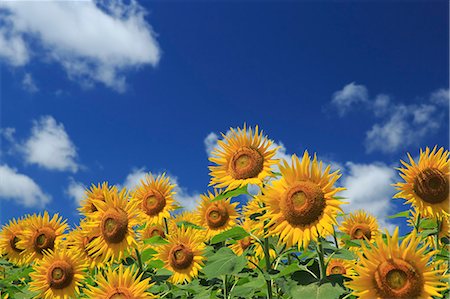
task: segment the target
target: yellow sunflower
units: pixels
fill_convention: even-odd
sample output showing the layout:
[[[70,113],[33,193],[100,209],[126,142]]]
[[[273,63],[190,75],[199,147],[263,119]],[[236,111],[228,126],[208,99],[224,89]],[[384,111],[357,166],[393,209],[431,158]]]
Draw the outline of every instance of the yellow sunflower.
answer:
[[[427,247],[420,245],[420,238],[417,237],[415,231],[405,238],[399,246],[398,241],[398,228],[396,228],[392,237],[386,231],[387,239],[387,245],[380,234],[376,239],[376,245],[368,249],[363,243],[361,252],[358,252],[360,261],[355,268],[356,275],[349,275],[353,280],[348,282],[347,286],[353,290],[353,294],[361,299],[370,298],[431,298],[432,296],[441,297],[440,291],[444,290],[448,287],[447,283],[441,282],[442,274],[444,270],[435,270],[434,265],[430,263],[431,260],[436,251],[426,253]]]
[[[270,140],[259,131],[258,126],[253,131],[251,127],[247,129],[245,124],[243,129],[237,128],[237,130],[230,128],[230,134],[222,134],[224,139],[218,141],[218,146],[213,151],[209,160],[217,165],[209,167],[211,177],[210,186],[215,185],[216,189],[225,187],[229,190],[250,184],[253,184],[261,186],[266,178],[272,176],[271,167],[279,161],[273,158],[278,148],[269,149],[274,142]]]
[[[449,208],[450,204],[449,197],[449,182],[450,168],[449,151],[445,151],[442,146],[438,151],[436,146],[431,150],[427,147],[425,151],[420,150],[420,156],[417,164],[409,153],[410,164],[401,160],[405,168],[396,168],[400,171],[400,175],[405,182],[399,182],[394,185],[400,191],[393,198],[402,198],[406,200],[406,203],[410,203],[423,216],[428,216],[441,218],[445,216],[449,216]]]
[[[263,208],[264,204],[261,199],[260,195],[250,199],[243,208],[243,213],[245,222],[249,222],[252,229],[252,233],[258,237],[258,238],[262,238],[264,235],[264,221],[261,220],[262,213],[261,208]]]
[[[23,252],[23,248],[18,247],[18,242],[23,238],[22,235],[24,229],[26,225],[27,218],[20,218],[17,220],[13,219],[6,225],[4,225],[0,233],[0,254],[5,254],[7,259],[11,262],[19,266],[24,265],[27,259],[25,255],[21,254]]]
[[[336,216],[338,212],[342,212],[340,205],[344,203],[338,199],[334,198],[337,192],[345,190],[334,186],[340,175],[337,171],[330,173],[330,165],[323,171],[322,162],[318,162],[316,155],[312,161],[306,150],[301,161],[293,154],[291,166],[286,160],[280,168],[282,177],[264,189],[261,198],[265,205],[260,211],[267,212],[261,216],[261,221],[266,221],[269,235],[279,236],[279,242],[285,244],[289,247],[296,245],[300,248],[306,248],[311,240],[317,241],[320,236],[325,237],[333,233],[333,224],[336,224]]]
[[[343,221],[338,229],[342,232],[350,236],[350,240],[362,240],[366,239],[369,241],[373,241],[379,232],[379,227],[376,218],[372,215],[367,213],[363,210],[359,210],[344,217]],[[343,244],[342,240],[340,244]]]
[[[197,224],[196,221],[195,211],[185,211],[184,212],[176,214],[174,217],[169,219],[168,224],[169,233],[172,231],[176,230],[182,222],[188,222],[193,224]]]
[[[145,178],[145,180],[141,180],[140,184],[133,193],[132,201],[135,201],[142,212],[140,216],[142,217],[142,221],[149,223],[155,223],[162,224],[164,218],[170,218],[170,211],[174,210],[175,208],[173,196],[176,192],[173,192],[175,185],[170,183],[169,178],[163,174],[155,178],[150,172]]]
[[[189,282],[194,278],[198,276],[198,272],[203,266],[205,244],[203,242],[203,237],[201,234],[197,234],[197,230],[183,227],[168,235],[169,244],[162,245],[157,258],[165,262],[165,268],[173,272],[173,274],[169,279],[172,283],[177,284]]]
[[[24,257],[24,262],[29,263],[43,258],[43,254],[45,250],[53,250],[60,242],[63,238],[64,233],[68,227],[65,220],[57,214],[56,214],[51,218],[46,210],[43,215],[42,214],[29,216],[26,221],[26,225],[24,228],[23,233],[20,239],[17,243],[17,248],[24,249],[21,253]]]
[[[231,199],[223,199],[215,201],[211,201],[220,193],[220,190],[215,190],[212,194],[209,190],[207,194],[200,195],[202,199],[196,213],[196,224],[205,228],[205,236],[207,240],[220,233],[231,228],[237,224],[238,214],[236,210],[238,203],[230,203]]]
[[[30,290],[40,292],[39,298],[50,299],[56,299],[79,298],[81,282],[84,280],[85,276],[84,271],[87,265],[83,259],[74,251],[64,249],[55,251],[48,250],[42,259],[34,268],[35,272],[30,273],[31,280],[30,285]]]
[[[125,188],[118,192],[113,193],[105,192],[105,196],[104,200],[92,200],[98,211],[96,213],[92,213],[92,217],[86,223],[85,235],[90,237],[97,236],[87,246],[90,255],[94,258],[102,256],[104,262],[119,260],[126,256],[132,248],[137,247],[136,234],[133,227],[139,224],[137,202],[128,200],[129,196]]]
[[[116,269],[108,268],[106,272],[96,277],[97,286],[90,286],[85,291],[89,298],[96,299],[135,299],[158,298],[146,290],[154,284],[150,283],[150,278],[142,279],[143,274],[139,275],[134,266],[130,267],[124,267],[121,263]]]
[[[342,275],[347,275],[354,274],[354,268],[356,264],[353,262],[348,260],[333,258],[331,258],[328,262],[326,270],[326,276],[339,274]]]
[[[84,216],[89,216],[89,214],[97,211],[96,207],[93,203],[94,200],[100,200],[104,201],[105,195],[107,193],[117,193],[117,187],[113,186],[108,186],[108,182],[103,182],[101,185],[100,182],[97,186],[93,184],[90,189],[85,191],[85,198],[81,199],[80,206],[78,209]]]

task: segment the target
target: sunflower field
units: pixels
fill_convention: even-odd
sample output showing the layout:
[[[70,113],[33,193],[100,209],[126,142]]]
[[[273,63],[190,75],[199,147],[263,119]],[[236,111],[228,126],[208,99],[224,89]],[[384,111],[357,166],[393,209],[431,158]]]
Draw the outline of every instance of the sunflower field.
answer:
[[[341,197],[340,172],[305,151],[287,161],[274,159],[278,150],[261,130],[245,126],[222,135],[211,155],[209,189],[200,197],[196,210],[184,212],[174,197],[174,185],[165,174],[154,176],[149,172],[134,190],[120,189],[105,182],[93,185],[87,190],[79,208],[81,219],[77,227],[70,228],[62,217],[45,212],[11,220],[0,232],[0,298],[92,298],[101,299],[176,298],[449,298],[449,151],[438,147],[423,149],[416,160],[408,154],[409,161],[401,161],[402,167],[398,168],[401,181],[392,186],[399,191],[394,197],[404,201],[408,209],[390,217],[403,218],[410,232],[400,236],[398,227],[391,233],[379,226],[376,218],[363,209],[346,215],[342,209],[348,199]],[[244,197],[245,205],[237,207]]]

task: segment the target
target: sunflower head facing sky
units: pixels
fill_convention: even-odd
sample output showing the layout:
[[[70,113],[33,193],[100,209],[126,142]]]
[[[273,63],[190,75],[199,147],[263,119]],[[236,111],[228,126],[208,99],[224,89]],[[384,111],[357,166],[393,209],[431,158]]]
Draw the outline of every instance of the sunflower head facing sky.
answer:
[[[219,188],[225,188],[228,190],[234,189],[249,184],[253,184],[261,186],[266,178],[272,175],[271,167],[279,162],[274,158],[277,148],[268,149],[272,146],[273,142],[263,135],[262,131],[259,130],[257,125],[253,132],[252,128],[247,128],[245,124],[243,128],[230,128],[230,133],[226,135],[222,133],[223,139],[218,141],[218,145],[212,152],[209,160],[217,165],[209,166],[211,178],[210,185]]]
[[[339,228],[341,232],[345,233],[349,236],[351,240],[364,240],[373,241],[377,235],[379,231],[378,223],[375,217],[369,214],[362,210],[360,210],[345,216]]]
[[[291,165],[286,161],[279,167],[282,175],[280,179],[265,187],[261,199],[265,206],[260,210],[266,213],[261,216],[261,220],[267,222],[268,233],[279,237],[279,242],[285,244],[289,247],[295,245],[306,248],[311,240],[317,240],[320,236],[325,237],[333,233],[333,226],[336,222],[336,216],[338,212],[342,212],[340,206],[343,202],[335,198],[336,193],[345,188],[333,187],[340,176],[337,171],[330,173],[330,165],[323,171],[322,162],[318,161],[316,155],[312,160],[306,150],[301,161],[296,155],[292,156]]]
[[[396,228],[391,238],[387,231],[387,244],[383,239],[381,234],[377,236],[375,246],[368,248],[362,243],[362,252],[358,252],[360,261],[355,267],[356,274],[350,276],[353,280],[348,282],[348,287],[354,290],[352,293],[362,299],[381,298],[431,298],[432,296],[443,297],[438,293],[447,288],[448,284],[441,281],[444,270],[436,270],[434,265],[430,262],[436,251],[427,251],[427,246],[419,246],[420,239],[415,232],[405,238],[399,246],[398,240],[398,228]]]
[[[398,168],[400,175],[404,181],[395,184],[396,188],[400,191],[393,197],[405,199],[407,203],[409,203],[423,216],[428,216],[442,218],[449,215],[449,182],[450,168],[449,151],[444,151],[443,147],[437,149],[437,145],[431,150],[427,147],[424,151],[420,151],[419,161],[416,163],[409,153],[408,155],[410,164],[401,160],[401,162],[405,168]]]
[[[91,213],[98,211],[96,207],[93,203],[94,200],[100,200],[104,201],[107,193],[113,193],[117,192],[117,186],[109,186],[107,181],[101,184],[99,183],[98,185],[92,184],[91,188],[85,191],[85,197],[81,200],[79,210],[83,215],[87,216]]]

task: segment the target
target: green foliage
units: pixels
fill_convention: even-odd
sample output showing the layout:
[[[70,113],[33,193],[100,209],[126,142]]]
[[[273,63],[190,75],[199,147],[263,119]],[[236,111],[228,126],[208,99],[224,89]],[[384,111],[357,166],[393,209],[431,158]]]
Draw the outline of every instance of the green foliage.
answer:
[[[240,240],[250,235],[240,226],[236,226],[219,234],[213,237],[210,242],[212,244],[216,244],[228,240],[226,239]]]
[[[246,258],[243,256],[236,256],[232,250],[226,247],[222,247],[213,255],[209,258],[208,262],[203,269],[203,272],[207,278],[211,279],[222,275],[239,273],[243,269],[247,262]]]
[[[224,192],[220,194],[210,201],[216,201],[225,199],[239,196],[240,195],[250,195],[247,190],[247,186],[243,186],[238,188]]]

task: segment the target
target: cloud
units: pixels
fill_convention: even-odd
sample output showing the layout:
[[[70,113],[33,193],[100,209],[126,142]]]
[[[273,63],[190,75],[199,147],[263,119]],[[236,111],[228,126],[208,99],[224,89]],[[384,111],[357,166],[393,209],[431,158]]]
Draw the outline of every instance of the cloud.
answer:
[[[217,145],[217,140],[218,142],[219,138],[218,134],[212,132],[207,135],[207,136],[204,140],[205,149],[208,156],[209,157],[211,157],[211,154],[214,149]],[[228,132],[230,132],[229,130]]]
[[[396,174],[393,168],[382,163],[360,164],[349,162],[346,163],[347,170],[346,171],[347,175],[342,178],[341,185],[348,189],[338,194],[347,198],[344,200],[350,203],[342,206],[346,213],[362,209],[377,217],[381,227],[392,230],[394,226],[389,221],[387,217],[393,213],[394,209],[392,198],[395,192],[395,188],[390,185],[395,182]]]
[[[22,81],[22,85],[24,89],[30,93],[35,93],[39,90],[31,74],[30,73],[26,73]]]
[[[430,96],[430,101],[433,103],[440,105],[449,105],[450,97],[449,89],[445,89],[441,88],[433,92]]]
[[[43,208],[51,199],[50,195],[43,192],[33,179],[23,174],[17,172],[17,170],[6,165],[0,165],[0,199],[7,200],[13,200],[18,204],[27,207],[34,207]]]
[[[77,156],[76,148],[66,132],[63,125],[50,116],[43,116],[37,121],[35,121],[31,131],[31,137],[22,144],[17,144],[18,149],[24,156],[26,162],[32,164],[36,164],[42,167],[50,170],[67,171],[76,172],[79,168],[75,160]]]
[[[95,83],[99,82],[120,92],[126,89],[125,71],[148,65],[156,66],[160,59],[161,52],[152,29],[145,19],[146,10],[133,0],[126,4],[120,0],[102,2],[94,1],[50,1],[44,2],[22,1],[0,1],[0,14],[2,18],[0,33],[0,57],[13,66],[23,66],[33,59],[41,59],[45,61],[52,61],[60,64],[70,79],[75,80],[86,86],[91,86]]]
[[[65,193],[73,199],[75,204],[78,205],[85,195],[85,191],[86,187],[81,183],[76,181],[72,178],[70,178],[68,187],[65,191]]]
[[[338,112],[341,117],[345,115],[353,106],[359,103],[363,103],[368,101],[368,93],[367,88],[363,85],[358,85],[353,82],[343,87],[343,89],[336,92],[333,95],[331,103],[337,108]]]

